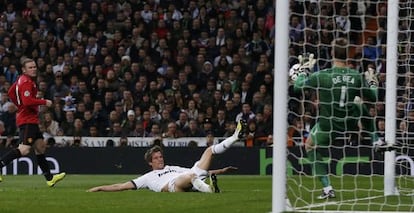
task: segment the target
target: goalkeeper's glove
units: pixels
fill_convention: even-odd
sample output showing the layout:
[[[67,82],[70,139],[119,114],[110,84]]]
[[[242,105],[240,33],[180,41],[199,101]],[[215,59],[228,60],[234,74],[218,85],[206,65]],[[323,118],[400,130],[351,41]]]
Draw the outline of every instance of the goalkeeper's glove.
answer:
[[[364,72],[365,79],[370,87],[377,87],[379,82],[376,74],[374,69],[370,67],[369,67],[367,71]]]
[[[300,63],[302,68],[307,70],[308,72],[312,72],[316,63],[316,59],[314,58],[314,54],[312,53],[308,54],[308,53],[304,55],[306,56],[299,55],[298,60],[299,58],[299,63]]]
[[[355,96],[354,99],[354,104],[358,105],[362,105],[363,103],[363,102],[360,96]]]
[[[314,54],[310,53],[312,54],[300,55],[298,57],[299,63],[296,64],[291,67],[289,71],[290,80],[294,82],[295,81],[296,81],[299,76],[303,75],[307,75],[313,71],[314,66],[316,63],[316,59],[314,58]]]

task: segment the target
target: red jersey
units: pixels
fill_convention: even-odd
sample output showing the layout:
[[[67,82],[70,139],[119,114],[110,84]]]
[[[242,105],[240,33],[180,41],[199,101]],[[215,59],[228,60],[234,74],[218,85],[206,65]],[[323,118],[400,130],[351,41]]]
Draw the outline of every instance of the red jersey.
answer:
[[[39,124],[38,111],[39,111],[38,106],[41,105],[46,105],[46,100],[36,98],[37,92],[37,88],[36,84],[31,77],[26,75],[22,75],[10,88],[8,92],[9,96],[12,101],[18,108],[16,119],[17,126],[20,126],[24,124]]]

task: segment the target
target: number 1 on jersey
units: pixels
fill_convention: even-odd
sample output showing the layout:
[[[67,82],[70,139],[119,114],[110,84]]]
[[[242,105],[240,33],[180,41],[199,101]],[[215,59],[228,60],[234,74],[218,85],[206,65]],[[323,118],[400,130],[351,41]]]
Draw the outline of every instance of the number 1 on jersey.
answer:
[[[344,107],[345,105],[346,98],[347,88],[346,86],[341,86],[341,91],[339,105],[340,107]]]

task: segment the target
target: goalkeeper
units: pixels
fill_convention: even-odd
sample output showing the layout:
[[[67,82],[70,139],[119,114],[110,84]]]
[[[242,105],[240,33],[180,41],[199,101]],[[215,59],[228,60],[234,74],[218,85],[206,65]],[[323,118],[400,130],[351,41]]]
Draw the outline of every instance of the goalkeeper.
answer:
[[[376,145],[384,144],[376,134],[374,119],[365,116],[369,116],[368,111],[362,101],[365,100],[373,102],[377,100],[376,86],[378,81],[373,70],[365,73],[365,78],[356,70],[349,68],[346,63],[348,41],[343,38],[338,38],[333,41],[331,54],[333,59],[333,67],[313,73],[309,73],[313,68],[316,62],[312,54],[307,58],[299,57],[300,63],[292,66],[289,74],[294,82],[294,91],[297,92],[306,89],[316,89],[319,105],[318,121],[311,130],[310,136],[306,142],[305,147],[308,158],[312,164],[312,168],[314,172],[319,178],[323,186],[323,192],[317,199],[335,198],[335,192],[330,183],[327,173],[327,165],[322,162],[322,156],[319,147],[325,147],[335,140],[339,133],[350,131],[359,131],[358,123],[361,122],[363,128],[370,131],[372,143]]]

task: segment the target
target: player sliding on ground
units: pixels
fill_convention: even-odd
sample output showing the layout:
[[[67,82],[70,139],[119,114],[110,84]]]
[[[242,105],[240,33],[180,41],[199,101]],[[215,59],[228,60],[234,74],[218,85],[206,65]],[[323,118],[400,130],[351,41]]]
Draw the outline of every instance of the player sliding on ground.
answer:
[[[328,171],[327,164],[323,163],[322,155],[318,147],[326,147],[335,140],[339,133],[359,132],[359,121],[365,130],[370,131],[371,140],[374,146],[381,146],[385,143],[378,137],[373,119],[368,117],[368,111],[362,101],[364,100],[376,103],[377,97],[376,86],[378,82],[374,72],[370,71],[365,73],[365,78],[356,70],[349,68],[346,63],[348,50],[347,51],[348,44],[347,40],[343,38],[337,38],[332,43],[332,48],[333,68],[322,70],[317,72],[311,73],[316,62],[312,55],[307,58],[299,57],[301,63],[293,65],[289,73],[291,78],[294,82],[294,91],[298,92],[304,89],[315,89],[319,103],[318,121],[313,127],[310,132],[310,136],[304,145],[307,153],[307,157],[312,164],[312,169],[317,177],[318,176],[323,186],[323,192],[317,199],[335,198],[335,192],[327,175]]]
[[[224,153],[234,143],[240,138],[244,136],[246,125],[244,122],[240,121],[237,125],[236,129],[233,135],[220,143],[211,146],[206,149],[199,160],[194,165],[191,169],[177,166],[169,166],[164,164],[163,152],[159,146],[155,146],[151,148],[146,152],[144,157],[153,170],[137,178],[127,182],[108,185],[99,186],[86,190],[89,192],[108,191],[107,192],[128,190],[135,189],[149,189],[156,192],[179,192],[196,191],[208,193],[220,192],[217,183],[216,174],[223,173],[236,168],[232,167],[228,167],[217,170],[209,170],[213,155]],[[211,179],[209,185],[204,181],[207,178]]]

